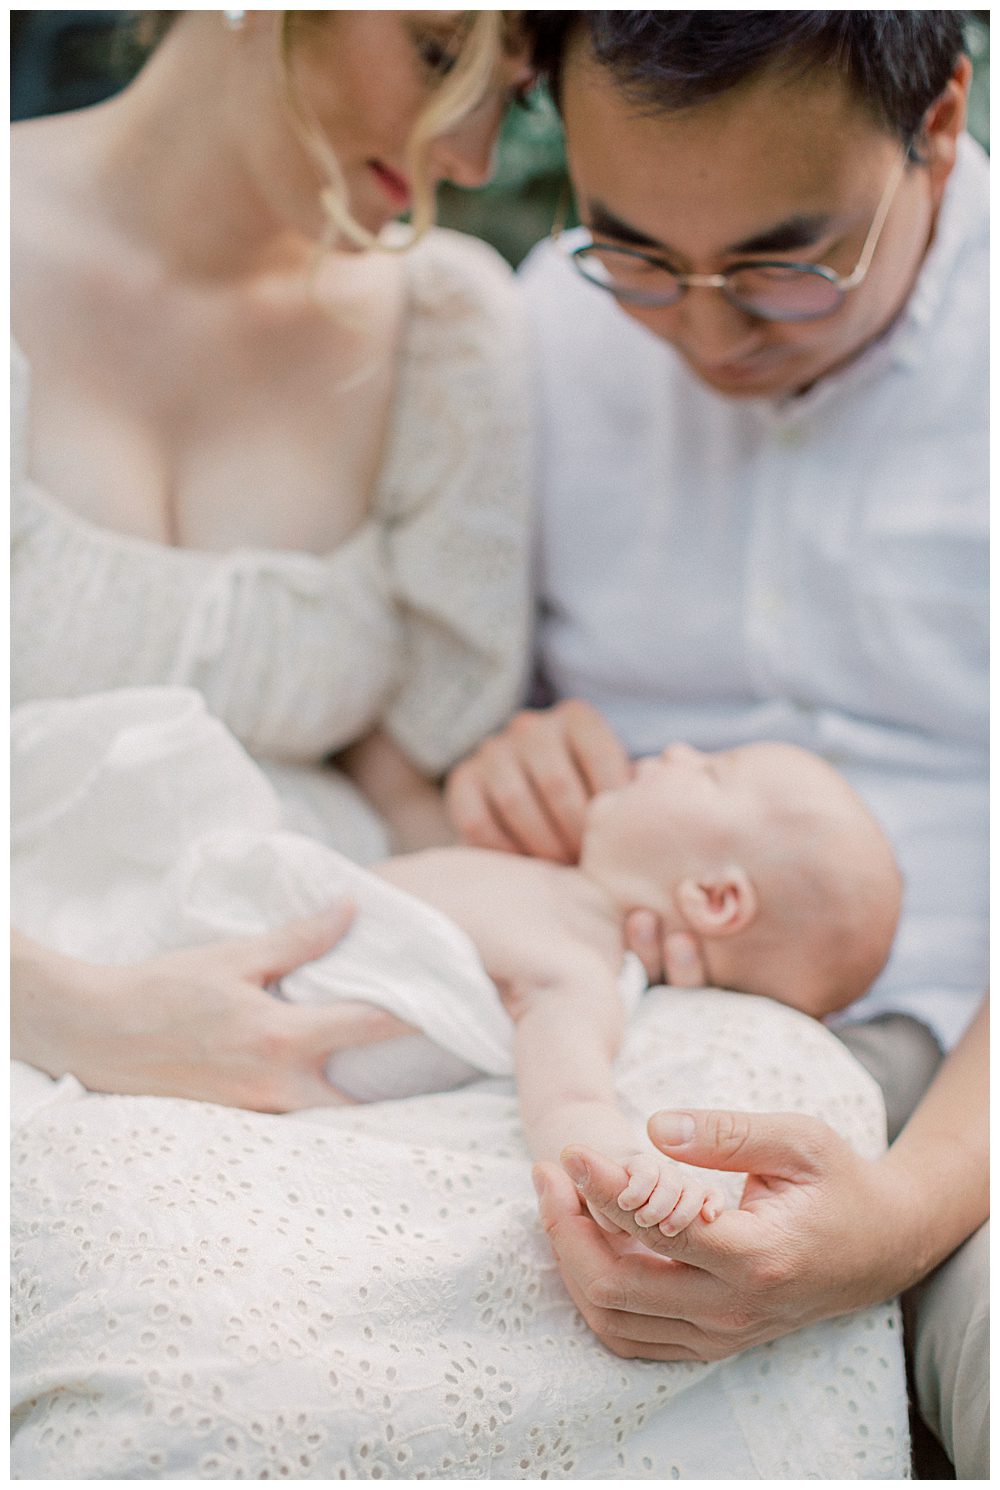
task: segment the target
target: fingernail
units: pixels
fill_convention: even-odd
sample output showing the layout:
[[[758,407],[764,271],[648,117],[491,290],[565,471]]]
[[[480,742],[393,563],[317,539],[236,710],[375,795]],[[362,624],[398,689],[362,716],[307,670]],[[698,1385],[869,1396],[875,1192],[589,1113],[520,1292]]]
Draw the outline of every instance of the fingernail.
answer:
[[[562,1160],[563,1167],[576,1186],[581,1188],[588,1182],[590,1175],[587,1165],[577,1156],[569,1156]]]
[[[690,967],[694,962],[694,953],[692,948],[686,940],[681,940],[671,944],[670,952],[673,959],[679,966]]]
[[[545,1177],[539,1170],[533,1169],[531,1175],[532,1182],[537,1195],[540,1199],[544,1198],[547,1189]]]
[[[689,1114],[663,1114],[657,1116],[654,1122],[654,1127],[657,1140],[668,1145],[677,1146],[690,1142],[695,1135],[696,1127],[694,1119]]]

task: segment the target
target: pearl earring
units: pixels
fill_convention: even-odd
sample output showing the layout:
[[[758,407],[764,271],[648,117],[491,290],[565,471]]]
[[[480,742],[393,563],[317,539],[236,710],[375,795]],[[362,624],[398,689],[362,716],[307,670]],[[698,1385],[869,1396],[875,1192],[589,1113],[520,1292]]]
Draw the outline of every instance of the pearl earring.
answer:
[[[241,9],[234,10],[225,10],[222,12],[224,23],[228,29],[235,30],[242,29],[246,18],[246,11]]]

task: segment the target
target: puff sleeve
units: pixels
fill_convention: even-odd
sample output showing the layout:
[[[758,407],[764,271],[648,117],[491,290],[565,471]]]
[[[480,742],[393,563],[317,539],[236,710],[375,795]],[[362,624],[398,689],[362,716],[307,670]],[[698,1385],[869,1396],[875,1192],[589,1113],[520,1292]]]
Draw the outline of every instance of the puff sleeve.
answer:
[[[391,588],[404,626],[401,678],[380,722],[421,769],[440,774],[509,716],[523,693],[528,651],[531,448],[524,313],[518,288],[506,264],[482,242],[456,233],[435,229],[408,254],[409,311],[388,452],[379,499]]]

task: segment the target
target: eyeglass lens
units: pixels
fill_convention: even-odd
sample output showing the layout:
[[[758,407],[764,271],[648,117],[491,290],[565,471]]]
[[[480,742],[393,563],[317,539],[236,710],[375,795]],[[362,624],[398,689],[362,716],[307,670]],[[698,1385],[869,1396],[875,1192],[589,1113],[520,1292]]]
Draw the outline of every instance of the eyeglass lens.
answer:
[[[819,270],[778,265],[749,265],[729,273],[724,293],[731,302],[753,314],[772,319],[805,319],[828,314],[839,305],[843,294],[836,284]],[[683,283],[667,268],[639,254],[599,247],[576,252],[574,258],[580,273],[622,300],[636,305],[665,306],[677,301],[684,292]]]

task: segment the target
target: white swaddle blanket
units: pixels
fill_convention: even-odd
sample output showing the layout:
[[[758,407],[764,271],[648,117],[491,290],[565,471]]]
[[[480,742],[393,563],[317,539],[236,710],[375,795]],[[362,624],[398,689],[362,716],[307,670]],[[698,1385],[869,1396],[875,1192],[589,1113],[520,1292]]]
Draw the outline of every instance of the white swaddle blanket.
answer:
[[[165,688],[122,689],[75,699],[34,702],[15,708],[12,719],[12,905],[14,923],[55,950],[96,962],[120,963],[223,938],[257,934],[348,897],[359,910],[351,930],[330,953],[283,978],[280,992],[291,1001],[315,1003],[357,998],[377,1004],[424,1032],[334,1054],[327,1068],[330,1081],[360,1101],[446,1090],[479,1075],[512,1074],[511,1024],[471,942],[461,929],[436,910],[303,835],[282,831],[282,805],[266,777],[193,689]],[[629,958],[621,986],[630,1013],[645,983],[640,963]]]

